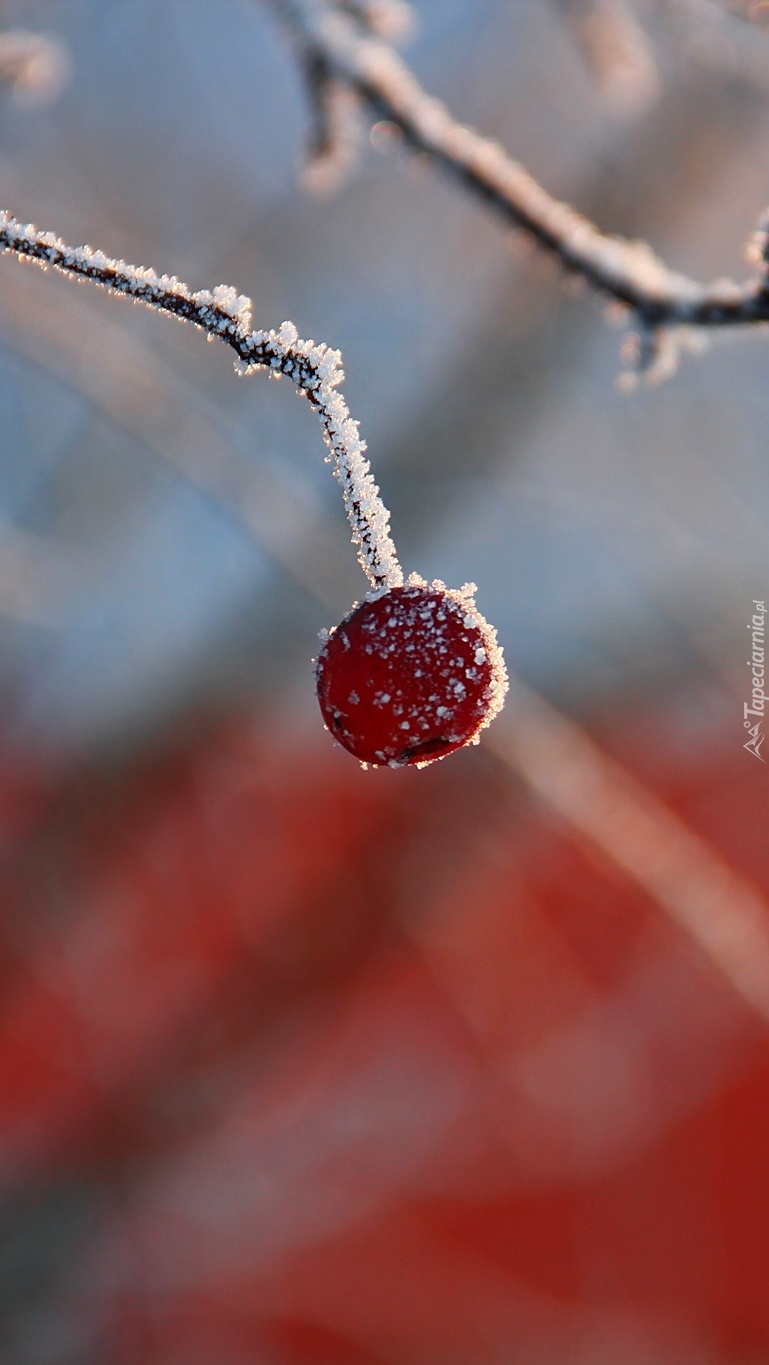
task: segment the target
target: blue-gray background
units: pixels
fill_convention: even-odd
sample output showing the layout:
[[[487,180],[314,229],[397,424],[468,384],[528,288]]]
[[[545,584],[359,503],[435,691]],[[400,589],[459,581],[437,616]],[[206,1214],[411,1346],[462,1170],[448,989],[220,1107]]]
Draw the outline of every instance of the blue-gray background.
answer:
[[[29,109],[6,90],[0,105],[0,198],[16,216],[206,288],[227,281],[253,298],[255,326],[277,326],[284,318],[344,351],[347,399],[365,434],[405,567],[455,583],[477,581],[480,607],[497,625],[512,668],[569,708],[597,709],[672,687],[692,724],[732,725],[739,741],[745,627],[752,600],[768,593],[767,335],[721,339],[665,385],[626,395],[616,388],[622,332],[607,324],[599,301],[566,288],[553,266],[520,249],[499,223],[426,164],[363,144],[361,165],[336,195],[320,199],[301,189],[301,162],[308,121],[304,91],[284,37],[265,8],[240,0],[7,0],[2,22],[57,35],[69,56],[70,76],[57,100]],[[13,741],[86,752],[131,739],[192,702],[279,698],[287,719],[316,735],[310,666],[318,629],[339,619],[364,588],[315,422],[287,385],[235,377],[226,351],[170,320],[4,258],[0,263],[0,657],[6,732]],[[659,94],[634,111],[602,91],[559,5],[538,0],[422,0],[407,54],[422,80],[462,118],[499,139],[554,191],[623,235],[646,237],[675,266],[697,276],[744,275],[743,246],[766,198],[769,37],[753,33],[750,63],[694,7],[643,6]]]

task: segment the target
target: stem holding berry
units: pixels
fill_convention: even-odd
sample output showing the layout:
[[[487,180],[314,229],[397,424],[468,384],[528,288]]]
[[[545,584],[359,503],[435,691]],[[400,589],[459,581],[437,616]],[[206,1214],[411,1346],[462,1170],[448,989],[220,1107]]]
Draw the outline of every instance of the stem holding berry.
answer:
[[[71,247],[50,232],[17,222],[9,213],[0,211],[0,251],[11,251],[20,258],[96,284],[188,322],[228,344],[237,354],[236,369],[241,375],[263,367],[272,375],[284,375],[294,381],[297,392],[306,397],[319,415],[334,474],[342,488],[344,502],[362,568],[375,589],[402,584],[403,575],[389,531],[389,517],[364,456],[365,446],[338,386],[344,378],[340,352],[313,340],[301,340],[293,323],[285,322],[278,330],[251,331],[251,301],[226,284],[193,293],[181,280],[111,258],[89,246]]]
[[[273,376],[286,375],[318,413],[333,472],[340,485],[359,560],[372,589],[334,631],[327,633],[317,663],[318,696],[325,722],[339,742],[366,765],[425,765],[472,741],[502,708],[508,680],[495,632],[475,609],[473,584],[452,592],[440,580],[429,585],[413,574],[406,583],[389,530],[389,517],[364,455],[366,446],[338,388],[344,376],[340,353],[321,343],[300,339],[292,322],[270,331],[251,331],[251,301],[226,285],[195,292],[177,278],[115,260],[88,246],[72,248],[53,234],[16,221],[10,214],[0,212],[0,250],[93,283],[187,321],[229,345],[237,354],[236,368],[242,375],[263,367]]]

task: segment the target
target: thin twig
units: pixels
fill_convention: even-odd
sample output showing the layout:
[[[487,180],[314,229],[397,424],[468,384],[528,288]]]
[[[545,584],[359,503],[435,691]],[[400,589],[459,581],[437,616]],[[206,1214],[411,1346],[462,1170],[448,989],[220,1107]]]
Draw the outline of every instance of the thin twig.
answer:
[[[205,400],[198,387],[183,380],[141,334],[123,327],[124,319],[96,319],[89,291],[71,290],[51,308],[26,278],[30,271],[9,271],[2,283],[1,345],[84,397],[93,412],[135,440],[247,532],[263,554],[305,593],[309,593],[332,614],[350,593],[347,551],[332,521],[298,469],[258,457],[253,449],[243,449],[235,428]]]
[[[391,46],[360,29],[340,8],[313,0],[269,0],[303,53],[314,53],[332,80],[345,84],[354,91],[376,119],[386,119],[399,129],[407,144],[456,178],[509,224],[526,231],[542,249],[555,256],[566,270],[579,276],[598,291],[633,311],[647,335],[668,327],[724,327],[769,322],[769,286],[766,275],[767,229],[762,223],[757,240],[757,276],[742,284],[726,279],[703,284],[671,270],[645,242],[632,242],[605,234],[573,208],[555,199],[498,144],[459,124],[443,104],[429,96]]]
[[[298,54],[303,65],[305,81],[313,120],[307,151],[304,173],[305,186],[318,193],[329,193],[336,189],[345,179],[357,159],[360,136],[357,99],[349,89],[331,78],[323,61],[316,51],[307,49]]]
[[[300,340],[293,324],[287,321],[276,331],[251,331],[251,301],[226,285],[195,292],[173,276],[158,276],[153,270],[114,260],[87,246],[72,248],[50,233],[18,222],[6,212],[0,212],[0,251],[10,251],[45,268],[49,265],[68,275],[88,280],[189,322],[230,346],[238,357],[236,368],[242,375],[262,367],[272,375],[286,375],[317,412],[335,475],[342,489],[344,502],[361,565],[375,590],[402,584],[403,576],[389,531],[389,517],[364,456],[365,444],[337,387],[344,378],[340,353],[312,340]]]

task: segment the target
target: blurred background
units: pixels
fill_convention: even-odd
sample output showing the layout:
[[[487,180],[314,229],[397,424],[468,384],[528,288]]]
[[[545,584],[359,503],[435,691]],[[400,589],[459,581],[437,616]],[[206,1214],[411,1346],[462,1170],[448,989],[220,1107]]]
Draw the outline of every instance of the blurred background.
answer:
[[[743,744],[750,614],[769,593],[769,340],[764,330],[718,339],[662,386],[617,389],[622,329],[429,164],[409,156],[391,127],[362,123],[360,165],[332,197],[302,187],[309,107],[295,58],[267,7],[241,0],[5,0],[0,7],[0,200],[17,217],[208,289],[221,280],[252,296],[258,328],[284,320],[344,351],[347,401],[363,428],[406,571],[478,586],[478,607],[497,626],[515,682],[487,743],[420,771],[363,771],[321,728],[311,667],[319,629],[335,624],[365,590],[314,416],[286,384],[235,376],[227,351],[173,321],[4,257],[0,261],[0,1300],[1,1365],[764,1365],[769,1359],[769,776]],[[695,276],[746,275],[743,247],[767,200],[769,35],[747,8],[679,0],[418,0],[406,57],[426,86],[608,230],[646,239],[675,267]]]

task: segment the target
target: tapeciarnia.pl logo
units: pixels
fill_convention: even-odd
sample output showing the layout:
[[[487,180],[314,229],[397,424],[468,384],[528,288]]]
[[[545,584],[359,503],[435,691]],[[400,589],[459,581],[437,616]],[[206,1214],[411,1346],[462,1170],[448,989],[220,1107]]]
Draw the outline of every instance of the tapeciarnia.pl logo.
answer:
[[[751,701],[744,703],[744,726],[750,737],[743,747],[761,761],[766,762],[760,751],[764,738],[762,726],[765,715],[767,696],[764,689],[765,677],[765,631],[764,624],[766,613],[765,602],[753,599],[754,612],[746,627],[751,633],[751,656],[747,661],[751,671]]]

